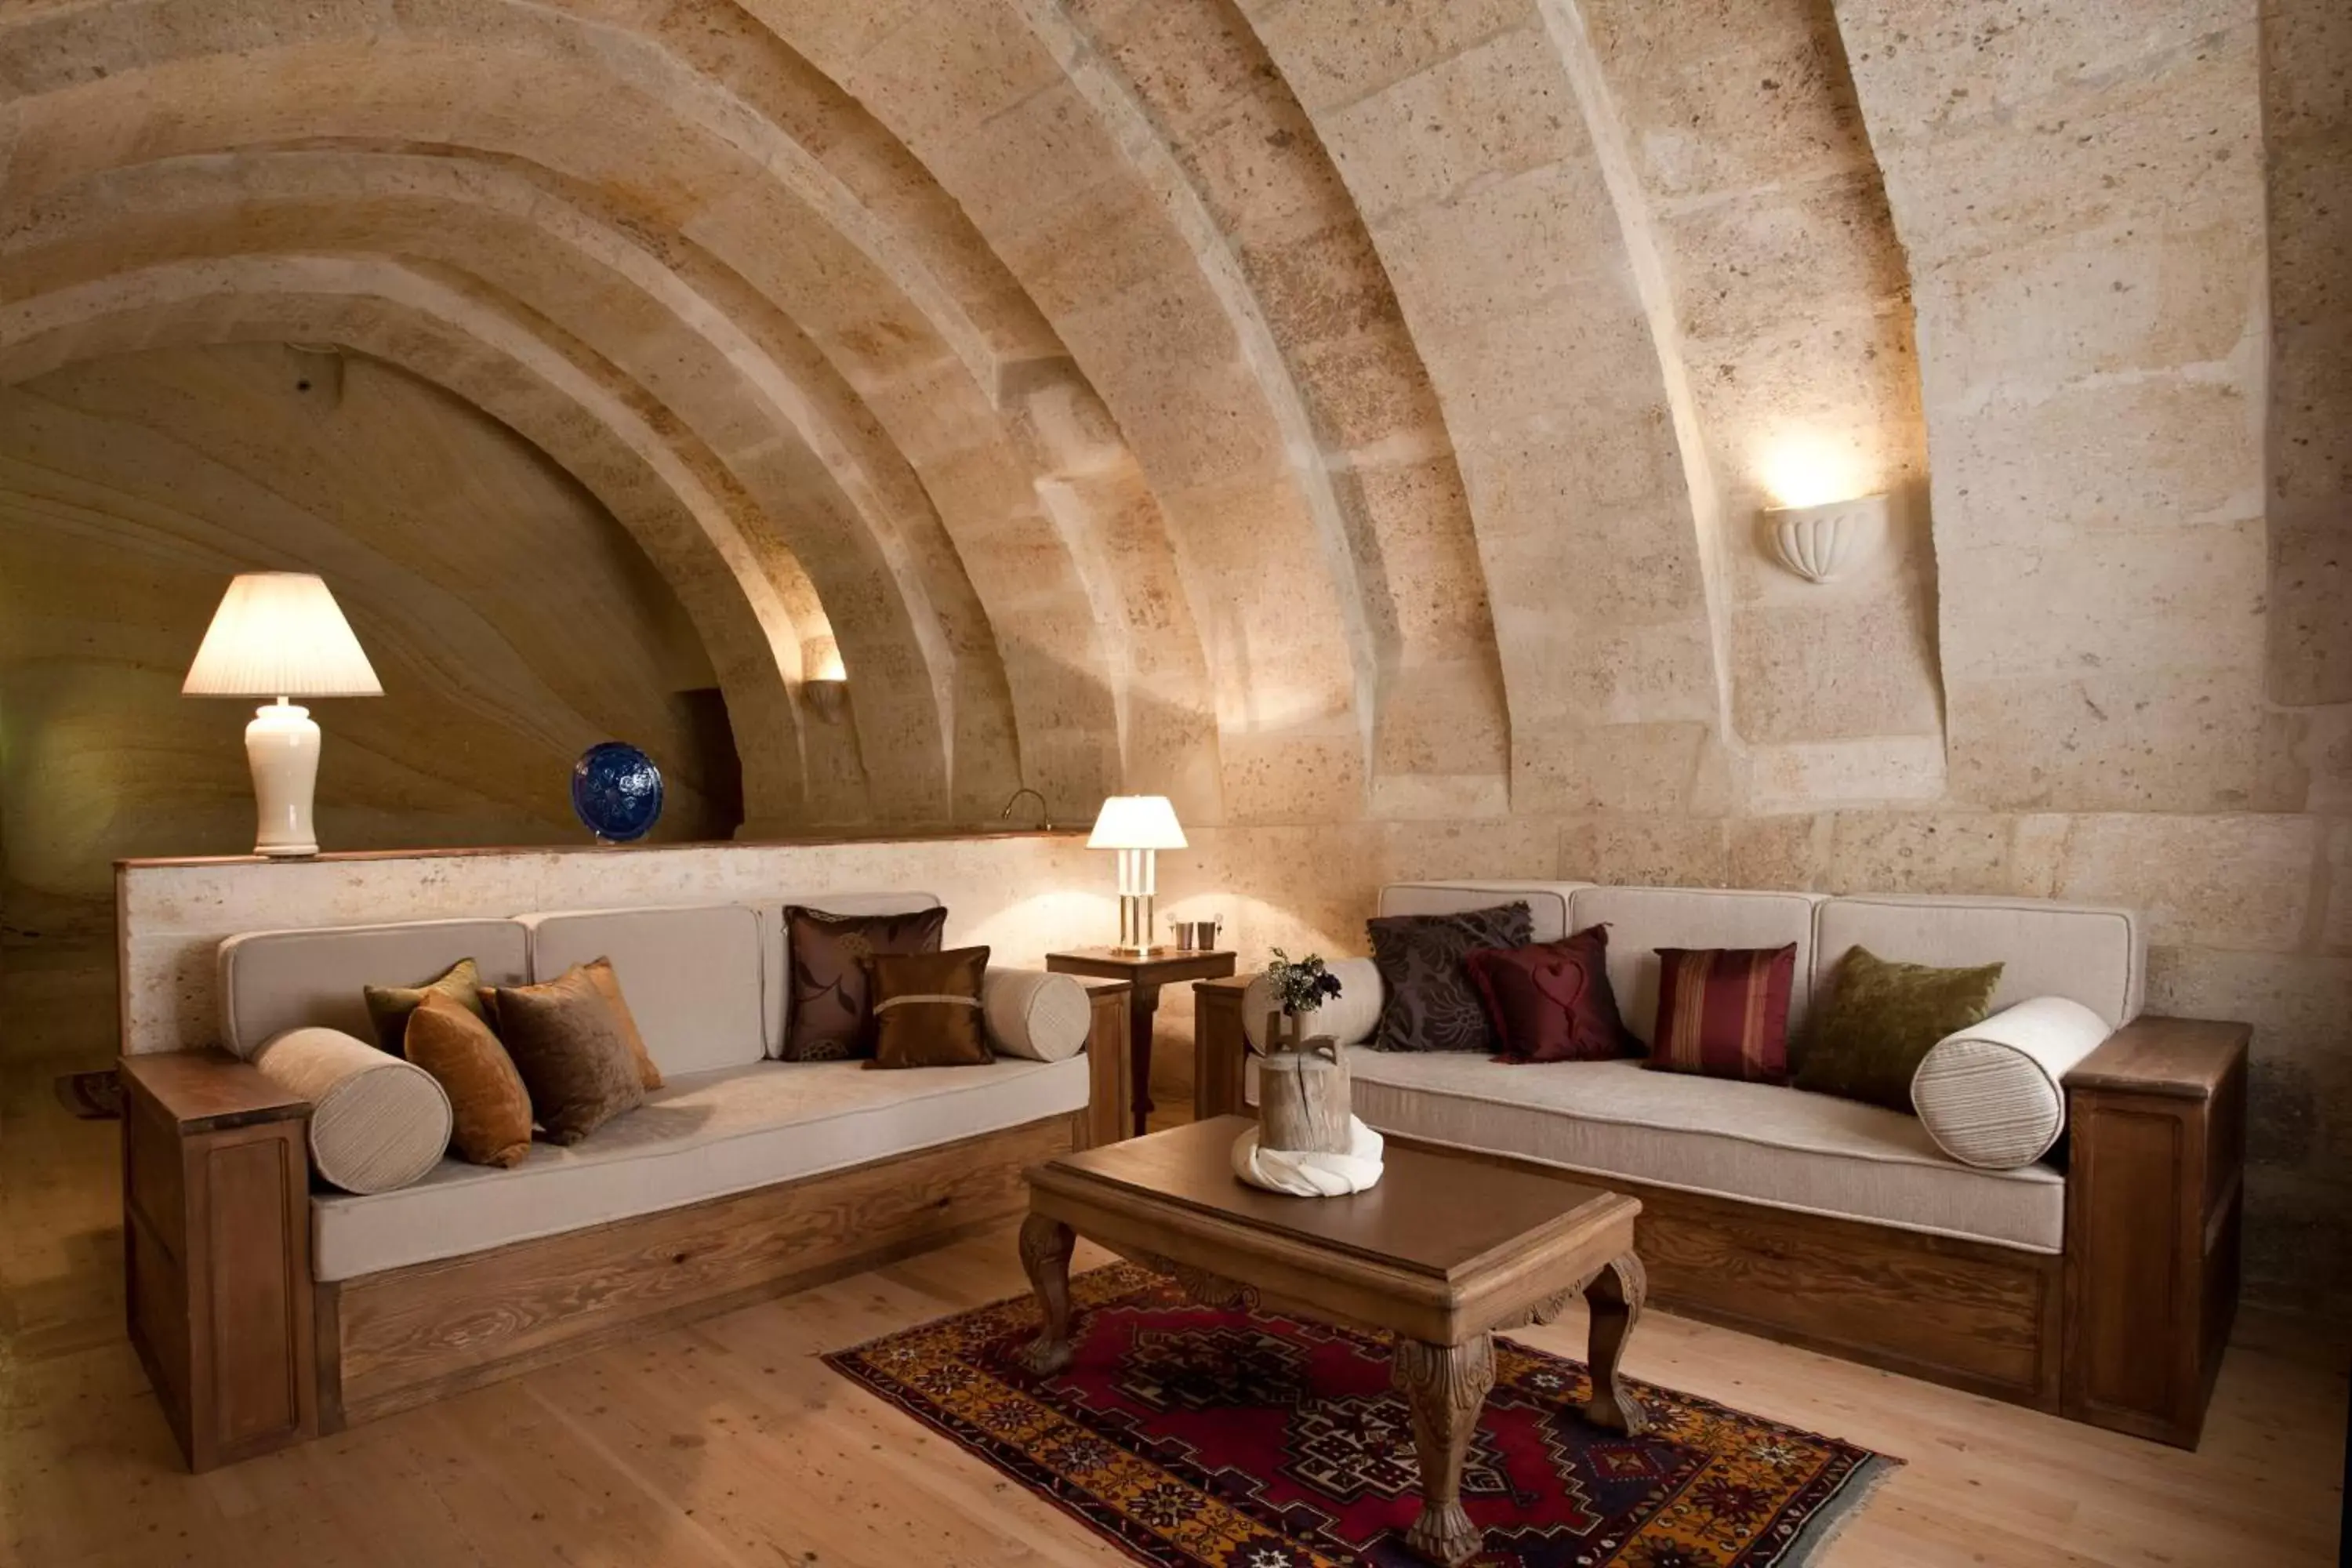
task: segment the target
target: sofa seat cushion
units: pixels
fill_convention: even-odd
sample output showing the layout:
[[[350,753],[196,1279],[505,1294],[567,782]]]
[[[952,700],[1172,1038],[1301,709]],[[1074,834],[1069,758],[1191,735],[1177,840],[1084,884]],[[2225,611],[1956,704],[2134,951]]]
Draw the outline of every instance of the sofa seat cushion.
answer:
[[[1081,1110],[1088,1101],[1088,1068],[1084,1055],[1052,1063],[1009,1059],[981,1067],[889,1073],[865,1072],[862,1062],[762,1063],[674,1077],[640,1108],[569,1149],[536,1142],[522,1163],[509,1170],[487,1169],[445,1159],[413,1185],[364,1198],[321,1194],[313,1201],[313,1268],[320,1280],[336,1280],[574,1230],[929,1148]]]
[[[2059,1173],[2042,1164],[2009,1171],[1975,1170],[1944,1156],[1916,1118],[1874,1106],[1770,1085],[1649,1071],[1634,1061],[1518,1065],[1456,1055],[1393,1055],[1349,1052],[1355,1114],[1380,1131],[1530,1157],[1592,1173],[2042,1252],[2061,1250],[2064,1186]]]

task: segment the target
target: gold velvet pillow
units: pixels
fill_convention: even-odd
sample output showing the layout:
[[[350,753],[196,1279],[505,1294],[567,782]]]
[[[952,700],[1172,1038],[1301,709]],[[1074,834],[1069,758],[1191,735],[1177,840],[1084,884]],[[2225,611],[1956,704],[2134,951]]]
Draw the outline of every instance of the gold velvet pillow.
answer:
[[[452,1147],[462,1160],[480,1165],[511,1167],[529,1152],[533,1116],[528,1090],[506,1050],[483,1019],[440,992],[433,992],[410,1013],[404,1041],[406,1059],[434,1077],[449,1099],[453,1121]]]
[[[1817,1004],[1794,1047],[1794,1085],[1797,1089],[1856,1100],[1912,1114],[1911,1081],[1920,1063],[1940,1038],[1985,1018],[2004,968],[2000,963],[1968,968],[1941,968],[1882,960],[1859,945],[1849,949],[1839,963],[1829,996]]]
[[[372,985],[362,987],[365,1004],[381,1048],[396,1057],[403,1053],[404,1037],[411,1015],[429,994],[440,994],[478,1019],[488,1020],[478,994],[481,990],[477,962],[469,957],[459,960],[442,974],[421,984],[403,986]]]
[[[649,1091],[664,1088],[664,1078],[653,1060],[622,991],[616,974],[608,958],[600,957],[583,966],[588,978],[611,1007],[624,1040],[632,1054],[643,1089]]]
[[[577,1142],[608,1121],[643,1103],[644,1085],[615,1012],[583,965],[574,965],[554,981],[530,986],[498,988],[496,1005],[501,1038],[528,1091],[538,1121],[551,1142],[566,1145]]]
[[[876,955],[866,961],[869,996],[875,1023],[875,1051],[865,1066],[874,1068],[983,1065],[993,1059],[983,1028],[981,991],[990,950],[982,946],[923,954]]]

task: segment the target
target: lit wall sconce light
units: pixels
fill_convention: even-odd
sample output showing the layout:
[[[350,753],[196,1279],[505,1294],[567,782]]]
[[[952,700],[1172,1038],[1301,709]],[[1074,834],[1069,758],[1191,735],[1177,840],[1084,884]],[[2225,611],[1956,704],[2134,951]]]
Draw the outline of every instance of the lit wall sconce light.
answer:
[[[1815,505],[1766,510],[1764,516],[1770,549],[1776,560],[1788,570],[1813,584],[1825,584],[1836,580],[1862,560],[1886,535],[1888,498],[1881,494]]]
[[[807,706],[822,721],[828,723],[839,723],[846,710],[846,680],[838,677],[805,679],[803,685],[803,694]]]

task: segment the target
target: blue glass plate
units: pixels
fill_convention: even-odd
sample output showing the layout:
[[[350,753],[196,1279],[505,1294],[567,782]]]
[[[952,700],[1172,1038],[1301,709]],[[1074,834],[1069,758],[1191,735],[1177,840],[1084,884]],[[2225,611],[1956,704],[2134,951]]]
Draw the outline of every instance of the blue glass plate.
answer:
[[[623,844],[643,837],[656,824],[664,805],[664,786],[659,768],[646,752],[623,742],[604,742],[590,747],[574,764],[571,788],[572,802],[578,817],[601,840]]]

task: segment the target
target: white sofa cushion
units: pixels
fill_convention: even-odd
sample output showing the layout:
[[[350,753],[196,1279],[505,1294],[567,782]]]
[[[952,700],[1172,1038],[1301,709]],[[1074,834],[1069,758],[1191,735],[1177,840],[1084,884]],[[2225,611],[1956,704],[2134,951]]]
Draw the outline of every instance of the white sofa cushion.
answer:
[[[1661,972],[1657,949],[1775,949],[1795,943],[1797,950],[1789,1019],[1791,1036],[1805,1017],[1811,997],[1811,957],[1815,909],[1823,896],[1807,893],[1714,889],[1585,886],[1575,892],[1570,911],[1571,930],[1608,924],[1607,970],[1624,1025],[1645,1045],[1653,1041]]]
[[[2038,996],[2063,996],[2080,1003],[2116,1027],[2137,1016],[2142,1005],[2146,961],[2145,937],[2137,916],[2129,910],[2029,900],[1941,896],[1860,895],[1829,899],[1817,910],[1812,967],[1816,990],[1823,990],[1848,949],[1860,944],[1882,959],[1952,968],[2001,962],[2004,970],[1991,1003],[1996,1011]]]
[[[1086,988],[1070,975],[1034,970],[989,967],[982,977],[982,1002],[984,1023],[992,1047],[1001,1055],[1038,1061],[1060,1061],[1080,1054],[1086,1047],[1092,1023],[1092,1001]]]
[[[920,891],[837,891],[787,895],[775,900],[763,900],[760,907],[769,984],[764,1024],[767,1057],[782,1059],[792,992],[784,909],[797,906],[841,915],[894,914],[916,912],[941,906],[941,901],[935,894]]]
[[[250,1058],[262,1043],[285,1031],[308,1026],[326,1027],[367,1040],[375,1037],[362,994],[368,984],[413,985],[433,980],[463,957],[476,960],[485,985],[516,985],[529,979],[528,934],[522,923],[509,920],[466,919],[243,933],[222,941],[217,954],[222,1039],[231,1051]]]
[[[312,1102],[305,1131],[312,1168],[321,1179],[349,1193],[373,1194],[402,1187],[420,1178],[442,1159],[450,1142],[454,1112],[443,1086],[424,1069],[361,1038],[332,1028],[308,1026],[287,1031],[266,1040],[251,1059],[275,1084]]]
[[[652,1058],[664,1075],[697,1073],[761,1061],[764,1055],[763,953],[759,915],[748,905],[712,905],[538,913],[522,917],[530,932],[532,977],[542,984],[575,965],[607,957]]]
[[[765,1062],[679,1078],[580,1144],[566,1148],[537,1143],[519,1167],[495,1171],[445,1159],[415,1185],[370,1196],[320,1195],[313,1201],[313,1269],[320,1280],[341,1279],[614,1221],[929,1148],[1080,1110],[1087,1103],[1088,1070],[1083,1056],[1054,1064],[1008,1059],[987,1066],[877,1073],[856,1062]]]
[[[1911,1087],[1914,1108],[1931,1138],[1954,1159],[1990,1169],[2013,1169],[2038,1160],[2056,1142],[2065,1125],[2064,1074],[2098,1047],[2110,1032],[2105,1018],[2069,997],[2034,997],[1938,1040],[1916,1068]]]
[[[1349,1052],[1355,1115],[1382,1131],[1538,1159],[1606,1179],[1615,1176],[1666,1187],[2042,1252],[2062,1249],[2064,1185],[2057,1173],[2041,1165],[2000,1172],[1974,1169],[1944,1157],[1915,1117],[1873,1106],[1773,1086],[1653,1071],[1633,1061],[1514,1065],[1462,1053],[1392,1053]]]
[[[1529,905],[1534,942],[1556,941],[1569,933],[1570,899],[1587,884],[1500,879],[1475,880],[1391,883],[1381,889],[1378,911],[1381,916],[1445,914],[1523,901]]]

